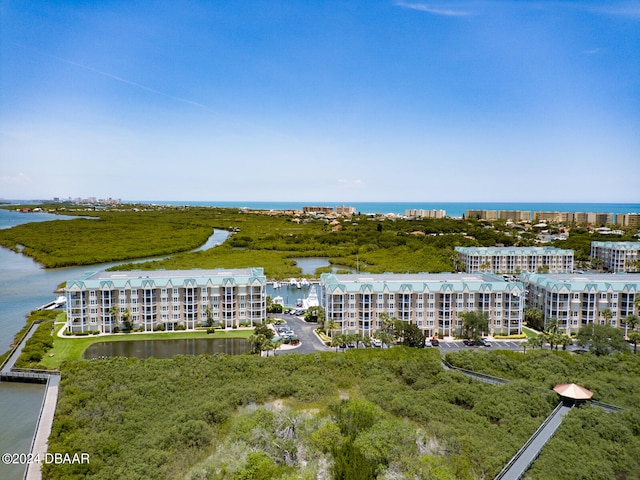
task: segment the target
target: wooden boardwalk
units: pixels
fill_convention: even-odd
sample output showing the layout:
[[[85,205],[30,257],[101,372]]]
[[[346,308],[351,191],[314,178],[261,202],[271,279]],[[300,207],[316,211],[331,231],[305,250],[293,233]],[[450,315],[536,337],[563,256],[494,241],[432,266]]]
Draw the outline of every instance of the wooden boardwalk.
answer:
[[[50,375],[49,378],[43,402],[30,452],[34,458],[44,459],[48,448],[48,440],[52,427],[57,402],[60,379],[60,375]],[[27,465],[25,476],[25,480],[39,480],[42,478],[41,463],[32,463]]]

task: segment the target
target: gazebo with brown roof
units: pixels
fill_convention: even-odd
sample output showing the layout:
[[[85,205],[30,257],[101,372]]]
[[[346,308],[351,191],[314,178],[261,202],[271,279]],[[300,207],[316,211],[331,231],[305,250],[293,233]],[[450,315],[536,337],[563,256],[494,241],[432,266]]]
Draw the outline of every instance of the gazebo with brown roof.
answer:
[[[560,384],[555,386],[553,390],[560,395],[565,403],[569,403],[581,401],[585,401],[592,398],[593,393],[585,388],[573,383],[569,384]]]

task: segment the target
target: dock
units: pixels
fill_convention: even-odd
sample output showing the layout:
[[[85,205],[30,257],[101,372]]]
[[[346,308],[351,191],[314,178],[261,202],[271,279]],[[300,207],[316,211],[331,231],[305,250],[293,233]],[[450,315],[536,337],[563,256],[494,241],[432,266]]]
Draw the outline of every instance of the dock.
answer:
[[[42,459],[47,452],[48,440],[51,431],[58,395],[58,389],[61,377],[59,371],[46,370],[24,369],[15,368],[16,362],[27,342],[32,336],[40,324],[35,321],[23,336],[19,343],[14,347],[9,356],[2,365],[0,369],[0,381],[46,384],[45,394],[38,418],[30,452],[33,456],[37,455]],[[24,478],[31,480],[41,480],[41,463],[32,463],[27,465]]]

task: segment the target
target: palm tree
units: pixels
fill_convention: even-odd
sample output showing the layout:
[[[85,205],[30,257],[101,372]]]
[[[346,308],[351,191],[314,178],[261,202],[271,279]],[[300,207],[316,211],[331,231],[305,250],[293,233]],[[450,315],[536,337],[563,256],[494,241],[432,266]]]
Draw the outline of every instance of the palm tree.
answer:
[[[131,314],[128,308],[127,308],[122,312],[121,317],[121,318],[123,325],[123,329],[126,331],[132,331]]]
[[[338,351],[338,347],[339,347],[347,342],[346,341],[343,334],[339,333],[332,337],[330,346],[336,348],[336,352]]]
[[[640,295],[638,292],[636,295],[635,293],[633,304],[636,310],[636,314],[639,315],[640,315]]]
[[[601,316],[605,319],[605,323],[608,324],[609,324],[611,319],[613,316],[613,314],[609,308],[605,308],[605,309],[601,311]]]
[[[108,311],[109,315],[111,316],[110,325],[110,329],[109,333],[113,333],[113,324],[114,318],[116,321],[116,325],[117,323],[118,316],[119,312],[119,308],[118,307],[114,305]]]
[[[382,331],[389,334],[393,334],[395,329],[396,319],[388,314],[386,313],[382,313],[378,316],[382,323]]]
[[[213,313],[211,308],[208,304],[205,308],[204,313],[206,317],[206,327],[212,327],[213,325],[213,319],[212,321]]]
[[[622,320],[624,322],[625,326],[625,337],[627,336],[628,330],[629,328],[632,332],[640,323],[640,319],[637,315],[632,314],[627,316]]]
[[[561,334],[558,341],[558,345],[563,347],[561,348],[565,351],[567,347],[573,344],[573,341],[570,336],[569,336],[565,334]]]
[[[283,343],[283,339],[282,338],[278,338],[278,340],[272,341],[273,349],[273,353],[275,357],[276,355],[276,350],[280,348],[280,347]]]
[[[333,330],[334,330],[336,326],[336,321],[331,318],[330,318],[325,321],[325,332],[328,336],[333,337]]]
[[[634,354],[637,353],[637,344],[640,343],[640,332],[638,331],[632,331],[629,335],[628,337],[630,342],[634,345]]]

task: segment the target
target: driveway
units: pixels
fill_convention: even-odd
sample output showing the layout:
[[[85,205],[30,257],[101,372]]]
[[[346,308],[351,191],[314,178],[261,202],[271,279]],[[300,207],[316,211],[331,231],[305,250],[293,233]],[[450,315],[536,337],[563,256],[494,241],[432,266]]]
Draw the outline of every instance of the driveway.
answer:
[[[295,334],[300,340],[300,346],[290,349],[282,349],[278,350],[278,354],[293,353],[312,353],[320,351],[333,351],[330,347],[325,346],[323,342],[315,335],[314,330],[320,325],[316,323],[308,323],[301,319],[293,315],[283,314],[277,314],[272,317],[283,319],[293,330]]]

